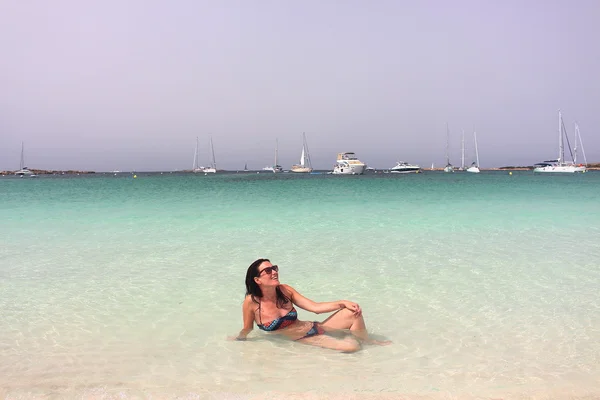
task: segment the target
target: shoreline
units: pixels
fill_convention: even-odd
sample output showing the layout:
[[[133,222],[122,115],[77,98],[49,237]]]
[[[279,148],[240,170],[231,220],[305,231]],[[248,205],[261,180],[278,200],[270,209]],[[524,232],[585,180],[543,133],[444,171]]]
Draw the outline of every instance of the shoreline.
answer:
[[[101,174],[123,174],[146,173],[195,173],[191,170],[163,171],[96,171],[74,170],[55,170],[33,169],[28,169],[36,175],[78,175]],[[532,171],[534,167],[520,166],[515,167],[502,167],[480,168],[481,171]],[[216,172],[225,173],[254,173],[258,172],[263,173],[266,171],[256,170],[241,171],[239,170],[219,170]],[[588,171],[596,171],[600,170],[600,163],[592,163],[587,168]],[[16,171],[0,171],[0,176],[14,176]],[[440,172],[444,170],[444,168],[421,168],[421,171],[433,171]],[[372,172],[379,173],[384,171],[387,169],[376,169]],[[326,172],[330,170],[322,170],[314,169],[318,172]],[[455,170],[454,172],[467,172],[465,171]]]

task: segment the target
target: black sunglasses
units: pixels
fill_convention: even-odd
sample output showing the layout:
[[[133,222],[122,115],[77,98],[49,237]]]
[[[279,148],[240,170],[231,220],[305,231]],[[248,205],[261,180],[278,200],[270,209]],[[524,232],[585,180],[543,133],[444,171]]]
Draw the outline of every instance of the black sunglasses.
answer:
[[[278,266],[276,265],[272,265],[274,266],[268,267],[266,268],[261,271],[260,271],[258,276],[261,276],[263,272],[265,272],[270,275],[273,271],[278,272]]]

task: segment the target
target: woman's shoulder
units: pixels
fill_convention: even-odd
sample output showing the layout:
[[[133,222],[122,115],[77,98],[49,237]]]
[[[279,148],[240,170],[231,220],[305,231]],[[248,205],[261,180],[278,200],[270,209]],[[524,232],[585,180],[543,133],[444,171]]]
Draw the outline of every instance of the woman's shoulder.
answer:
[[[258,306],[258,302],[257,301],[251,294],[247,294],[245,297],[243,304],[246,307],[256,307]]]
[[[293,295],[296,291],[294,288],[287,284],[280,284],[279,287],[283,293],[285,295],[289,297]]]

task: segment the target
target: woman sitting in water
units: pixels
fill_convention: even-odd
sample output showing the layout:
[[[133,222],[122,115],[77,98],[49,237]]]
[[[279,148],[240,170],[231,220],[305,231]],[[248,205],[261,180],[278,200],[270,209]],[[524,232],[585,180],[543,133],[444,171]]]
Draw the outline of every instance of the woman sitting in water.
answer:
[[[306,344],[348,352],[359,351],[361,342],[382,345],[392,343],[378,341],[370,339],[367,332],[361,309],[358,304],[344,300],[332,302],[315,302],[303,296],[290,286],[280,283],[278,277],[278,266],[273,264],[267,259],[258,259],[249,266],[246,276],[246,295],[243,305],[243,328],[235,339],[243,341],[253,328],[255,322],[261,330],[280,333],[293,340]],[[294,306],[319,314],[337,311],[322,322],[301,321],[297,319],[297,312]],[[326,332],[349,329],[353,336],[342,339],[322,334]]]

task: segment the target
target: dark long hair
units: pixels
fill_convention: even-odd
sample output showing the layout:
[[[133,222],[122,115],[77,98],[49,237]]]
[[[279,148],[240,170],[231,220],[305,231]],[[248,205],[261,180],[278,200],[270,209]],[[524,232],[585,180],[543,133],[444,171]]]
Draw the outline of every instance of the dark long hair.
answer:
[[[264,262],[270,262],[269,259],[260,258],[253,262],[248,268],[245,281],[246,289],[246,295],[250,295],[252,299],[255,303],[259,303],[258,298],[260,299],[263,295],[262,291],[254,279],[254,278],[259,276],[259,266]],[[276,297],[277,295],[276,306],[279,308],[283,308],[283,306],[289,303],[290,299],[284,294],[279,285],[276,289]]]

